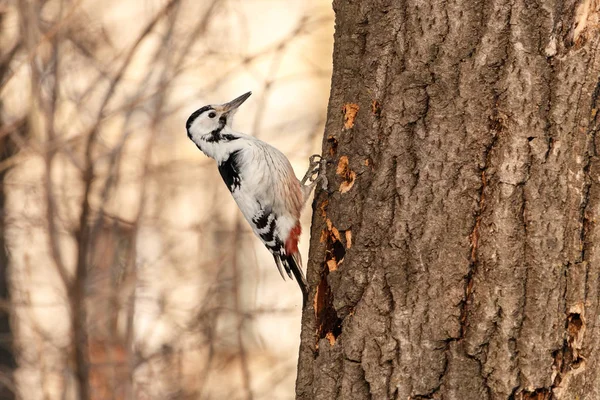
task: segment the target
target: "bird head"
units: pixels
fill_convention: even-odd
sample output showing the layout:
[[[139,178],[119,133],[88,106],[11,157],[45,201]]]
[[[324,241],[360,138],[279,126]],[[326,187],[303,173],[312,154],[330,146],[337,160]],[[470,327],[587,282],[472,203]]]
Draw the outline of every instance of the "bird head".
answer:
[[[188,137],[198,145],[201,140],[212,142],[218,141],[222,130],[227,126],[231,126],[233,117],[238,108],[252,93],[248,92],[227,103],[219,105],[207,105],[197,110],[191,114],[187,121],[186,126]]]

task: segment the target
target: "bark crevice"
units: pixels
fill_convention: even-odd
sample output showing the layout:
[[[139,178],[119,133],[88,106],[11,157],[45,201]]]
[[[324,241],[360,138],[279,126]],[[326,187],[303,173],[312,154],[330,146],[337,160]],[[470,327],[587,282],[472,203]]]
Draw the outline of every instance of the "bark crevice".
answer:
[[[477,253],[480,236],[480,227],[485,207],[485,193],[489,177],[487,175],[492,151],[497,143],[498,134],[501,130],[501,126],[494,122],[492,127],[494,132],[489,143],[485,148],[483,154],[483,158],[484,162],[481,168],[481,185],[479,190],[478,209],[475,214],[475,221],[470,236],[470,243],[471,247],[469,267],[467,275],[465,279],[464,298],[461,304],[460,321],[460,333],[459,340],[465,337],[467,327],[468,307],[473,294],[474,278],[477,271],[478,261]]]

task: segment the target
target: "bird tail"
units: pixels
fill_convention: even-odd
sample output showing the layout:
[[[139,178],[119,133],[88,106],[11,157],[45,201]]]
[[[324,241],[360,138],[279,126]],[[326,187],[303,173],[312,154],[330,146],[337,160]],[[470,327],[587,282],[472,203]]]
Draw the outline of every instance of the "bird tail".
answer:
[[[292,279],[292,273],[299,286],[302,293],[303,299],[303,309],[306,305],[308,294],[308,285],[304,274],[302,270],[302,264],[301,257],[299,252],[295,252],[290,255],[275,255],[275,260],[282,276],[281,266],[282,264],[288,276]]]

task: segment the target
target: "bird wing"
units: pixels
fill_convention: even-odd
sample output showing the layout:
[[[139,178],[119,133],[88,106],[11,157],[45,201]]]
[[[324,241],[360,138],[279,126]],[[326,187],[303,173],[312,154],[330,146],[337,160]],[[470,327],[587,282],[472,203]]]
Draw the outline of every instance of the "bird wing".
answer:
[[[308,294],[308,286],[301,267],[301,260],[298,248],[298,241],[301,231],[299,220],[301,210],[304,202],[302,188],[300,182],[296,177],[289,161],[281,152],[268,144],[247,135],[236,133],[225,143],[221,143],[220,151],[211,155],[218,163],[218,170],[242,213],[254,232],[273,255],[278,269],[282,277],[284,268],[290,278],[295,277],[303,295],[303,307],[305,306]]]
[[[234,198],[245,217],[252,227],[256,235],[260,237],[270,250],[275,250],[274,246],[285,246],[285,242],[293,228],[297,225],[302,207],[302,193],[300,185],[287,158],[278,150],[263,142],[254,139],[246,146],[235,152],[224,162],[218,167],[224,180],[230,189]]]
[[[295,278],[302,292],[303,298],[303,308],[306,304],[308,293],[308,285],[302,269],[300,254],[298,250],[298,242],[301,231],[299,220],[300,214],[303,204],[303,196],[300,183],[296,177],[288,160],[281,152],[265,143],[260,142],[247,156],[243,153],[240,162],[251,162],[250,166],[244,165],[243,172],[240,181],[240,195],[244,194],[244,183],[249,182],[247,188],[250,193],[250,188],[257,189],[241,202],[249,203],[251,198],[255,199],[251,210],[246,217],[254,232],[261,240],[273,255],[277,267],[281,276],[285,280],[282,268],[290,278]]]
[[[299,218],[302,205],[302,193],[300,184],[287,158],[278,150],[267,144],[258,140],[247,141],[244,146],[231,153],[228,158],[219,164],[219,170],[224,181],[228,187],[243,214],[255,233],[274,256],[290,256],[297,252],[297,243],[300,232]],[[282,265],[291,279],[292,272],[288,266],[290,263],[280,261],[276,264],[280,270]]]

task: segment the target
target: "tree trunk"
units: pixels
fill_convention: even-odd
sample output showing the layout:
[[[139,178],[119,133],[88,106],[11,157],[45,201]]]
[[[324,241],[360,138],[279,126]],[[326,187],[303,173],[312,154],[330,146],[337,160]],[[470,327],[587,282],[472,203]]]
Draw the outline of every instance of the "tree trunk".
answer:
[[[328,159],[328,190],[316,190],[308,273],[312,301],[304,311],[297,385],[297,399],[600,399],[600,326],[598,322],[600,287],[600,229],[596,223],[600,202],[600,163],[596,154],[597,102],[600,91],[599,22],[598,1],[459,0],[455,2],[409,0],[401,1],[334,1],[336,24],[332,86],[322,154]]]

